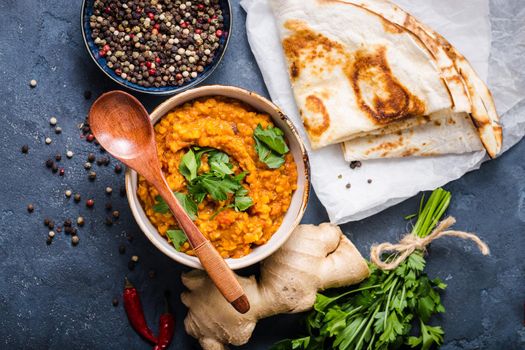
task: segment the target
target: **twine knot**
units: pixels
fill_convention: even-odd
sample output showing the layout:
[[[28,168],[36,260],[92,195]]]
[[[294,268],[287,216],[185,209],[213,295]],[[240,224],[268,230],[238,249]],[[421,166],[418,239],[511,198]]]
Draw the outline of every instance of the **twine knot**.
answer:
[[[372,246],[371,251],[371,261],[382,270],[390,270],[394,269],[398,266],[411,254],[416,250],[425,251],[427,246],[434,240],[444,236],[449,236],[472,240],[478,247],[483,255],[488,255],[490,251],[487,245],[475,234],[466,232],[447,229],[453,225],[456,221],[454,217],[450,216],[445,219],[427,236],[422,238],[410,233],[405,235],[397,244],[385,243]],[[391,261],[387,262],[382,259],[382,255],[387,252],[395,252],[395,258]]]

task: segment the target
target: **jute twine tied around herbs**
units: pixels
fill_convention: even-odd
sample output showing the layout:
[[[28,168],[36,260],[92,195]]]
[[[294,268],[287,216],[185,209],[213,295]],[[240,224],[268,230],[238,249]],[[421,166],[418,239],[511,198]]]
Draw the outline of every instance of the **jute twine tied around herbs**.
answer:
[[[423,238],[417,236],[411,233],[405,235],[397,244],[385,243],[372,246],[371,251],[371,261],[382,270],[390,270],[394,269],[398,266],[411,254],[416,250],[420,250],[425,251],[427,246],[434,240],[446,236],[457,237],[463,239],[468,239],[474,242],[478,247],[483,255],[488,255],[490,251],[487,245],[479,237],[474,234],[461,231],[451,230],[446,230],[456,222],[454,217],[449,216],[445,219],[427,236]],[[392,261],[387,262],[381,259],[383,254],[389,252],[393,252],[397,253]]]

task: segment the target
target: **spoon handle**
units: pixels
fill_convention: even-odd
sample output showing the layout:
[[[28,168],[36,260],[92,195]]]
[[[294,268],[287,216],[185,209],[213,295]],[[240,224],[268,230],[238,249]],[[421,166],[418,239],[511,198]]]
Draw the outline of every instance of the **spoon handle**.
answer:
[[[217,288],[229,303],[239,312],[244,314],[251,308],[247,297],[243,289],[236,278],[233,272],[222,257],[213,246],[210,241],[206,239],[184,210],[169,187],[163,176],[161,181],[151,181],[167,204],[177,221],[180,227],[185,233],[195,253],[199,259],[202,265]]]

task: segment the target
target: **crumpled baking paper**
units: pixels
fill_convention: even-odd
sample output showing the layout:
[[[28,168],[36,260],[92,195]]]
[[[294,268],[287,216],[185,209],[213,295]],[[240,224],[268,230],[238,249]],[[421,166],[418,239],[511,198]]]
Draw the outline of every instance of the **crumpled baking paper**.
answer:
[[[487,157],[484,151],[466,154],[424,158],[385,159],[365,161],[360,168],[350,169],[349,164],[344,161],[340,145],[335,145],[314,151],[309,148],[306,135],[294,99],[276,25],[267,0],[242,0],[241,5],[247,13],[246,27],[249,42],[262,74],[272,100],[293,120],[309,149],[313,186],[318,197],[327,210],[331,222],[338,224],[359,220],[379,212],[425,190],[432,190],[460,177],[469,171],[477,169]],[[496,105],[504,128],[504,139],[503,150],[507,150],[525,135],[525,103],[518,103],[525,98],[525,73],[524,67],[525,47],[525,5],[522,0],[471,0],[467,1],[449,0],[396,0],[397,4],[443,35],[465,55],[483,80],[487,81],[495,98]],[[346,189],[348,182],[352,186]]]

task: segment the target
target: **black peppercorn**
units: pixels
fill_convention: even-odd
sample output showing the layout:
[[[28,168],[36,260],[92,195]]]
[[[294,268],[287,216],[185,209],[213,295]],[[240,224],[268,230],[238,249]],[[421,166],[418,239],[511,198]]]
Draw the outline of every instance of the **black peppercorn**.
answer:
[[[54,164],[54,161],[52,159],[48,159],[45,164],[47,168],[52,168]]]
[[[27,207],[27,211],[30,213],[32,213],[34,210],[34,206],[33,204],[29,204]]]
[[[96,159],[96,157],[94,153],[89,153],[88,156],[88,158],[87,158],[89,162],[93,163]]]
[[[21,152],[25,154],[27,154],[29,150],[29,146],[26,144],[24,144],[21,148]]]
[[[122,171],[122,166],[120,164],[116,164],[114,169],[115,173],[120,174]]]
[[[124,244],[121,244],[119,247],[119,254],[125,254],[126,250],[126,248]]]
[[[112,303],[113,306],[116,307],[118,306],[119,302],[117,298],[113,298]]]
[[[61,159],[61,154],[57,153],[55,156],[55,160],[57,161],[60,161]]]
[[[353,169],[361,167],[362,163],[359,161],[351,161],[350,164],[350,168]]]

